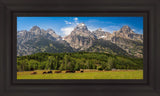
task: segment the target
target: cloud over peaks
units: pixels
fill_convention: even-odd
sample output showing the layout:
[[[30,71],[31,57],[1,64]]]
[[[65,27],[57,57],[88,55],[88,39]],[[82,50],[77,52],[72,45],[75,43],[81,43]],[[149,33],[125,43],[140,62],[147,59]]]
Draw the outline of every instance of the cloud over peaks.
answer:
[[[73,31],[74,27],[70,26],[72,27],[69,27],[61,28],[62,33],[63,31],[63,36],[67,36],[68,35]]]

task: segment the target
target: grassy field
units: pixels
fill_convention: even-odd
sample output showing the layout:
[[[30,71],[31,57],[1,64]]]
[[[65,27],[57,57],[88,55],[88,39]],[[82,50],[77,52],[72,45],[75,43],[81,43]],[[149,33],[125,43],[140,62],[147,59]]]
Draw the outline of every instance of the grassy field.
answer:
[[[102,71],[90,72],[78,73],[80,72],[72,73],[64,73],[64,71],[61,72],[63,73],[57,73],[47,74],[43,74],[41,73],[45,70],[36,70],[37,74],[32,75],[30,74],[32,71],[17,72],[17,79],[143,79],[143,70],[124,70],[108,71]]]

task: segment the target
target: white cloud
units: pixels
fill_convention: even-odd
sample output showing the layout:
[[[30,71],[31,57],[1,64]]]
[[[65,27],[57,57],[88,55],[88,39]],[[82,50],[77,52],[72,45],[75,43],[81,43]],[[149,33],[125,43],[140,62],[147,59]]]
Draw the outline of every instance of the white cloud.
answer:
[[[64,23],[68,25],[69,24],[73,26],[74,24],[74,26],[79,24],[78,18],[77,17],[72,19],[75,21],[71,22],[65,20],[64,22],[66,22]]]
[[[73,19],[76,21],[79,19],[77,17]]]
[[[77,16],[75,19],[74,17],[74,22],[73,23],[74,25],[78,25],[79,23]]]
[[[67,24],[72,24],[72,22],[67,21],[63,21]]]
[[[61,28],[62,33],[63,31],[63,36],[67,36],[68,35],[73,31],[74,27],[70,26],[70,27]]]
[[[135,32],[137,30],[133,29],[131,30]]]
[[[79,23],[78,18],[77,17],[72,19],[75,21],[71,22],[65,20],[65,22],[64,20],[65,24],[70,25],[69,27],[65,27],[61,28],[61,29],[63,36],[66,36],[70,34],[74,29],[74,27],[78,25]]]

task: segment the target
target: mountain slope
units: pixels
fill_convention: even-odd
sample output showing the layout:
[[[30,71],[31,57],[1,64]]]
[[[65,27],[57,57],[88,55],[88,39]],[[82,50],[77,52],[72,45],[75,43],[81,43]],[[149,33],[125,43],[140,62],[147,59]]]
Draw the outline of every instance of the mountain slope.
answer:
[[[42,36],[39,36],[39,38],[35,38],[27,41],[27,42],[24,43],[24,48],[22,49],[27,49],[20,52],[19,53],[20,57],[22,54],[27,54],[25,55],[31,54],[44,52],[53,53],[68,52],[73,52],[73,49],[69,46],[66,45],[62,43],[60,43],[57,41],[52,41]]]
[[[143,35],[141,34],[136,34],[130,27],[126,25],[127,26],[123,26],[120,30],[116,31],[115,30],[112,34],[107,32],[102,31],[102,29],[98,29],[95,31],[92,32],[97,36],[98,39],[108,40],[113,43],[115,44],[127,52],[129,55],[142,58],[143,56]]]
[[[94,52],[102,52],[116,55],[120,55],[129,56],[129,54],[124,50],[115,44],[108,40],[100,39],[93,41],[93,45],[85,51]]]
[[[113,37],[112,40],[114,43],[115,44],[124,50],[129,54],[133,56],[142,58],[143,56],[143,43],[139,41],[135,41],[130,39],[126,39],[121,37]]]

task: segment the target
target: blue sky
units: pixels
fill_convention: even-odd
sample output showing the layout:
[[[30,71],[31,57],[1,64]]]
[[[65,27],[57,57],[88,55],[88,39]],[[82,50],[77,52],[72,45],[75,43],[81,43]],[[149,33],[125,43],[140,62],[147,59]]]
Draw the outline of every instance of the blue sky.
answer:
[[[17,17],[17,29],[18,31],[23,30],[30,30],[34,25],[38,26],[42,29],[46,29],[45,30],[50,28],[54,30],[58,35],[64,36],[69,35],[72,30],[73,30],[76,25],[83,22],[84,23],[85,23],[90,31],[93,31],[99,28],[102,28],[102,30],[112,33],[114,31],[115,31],[119,30],[122,26],[127,25],[136,33],[141,34],[143,34],[143,17]]]

